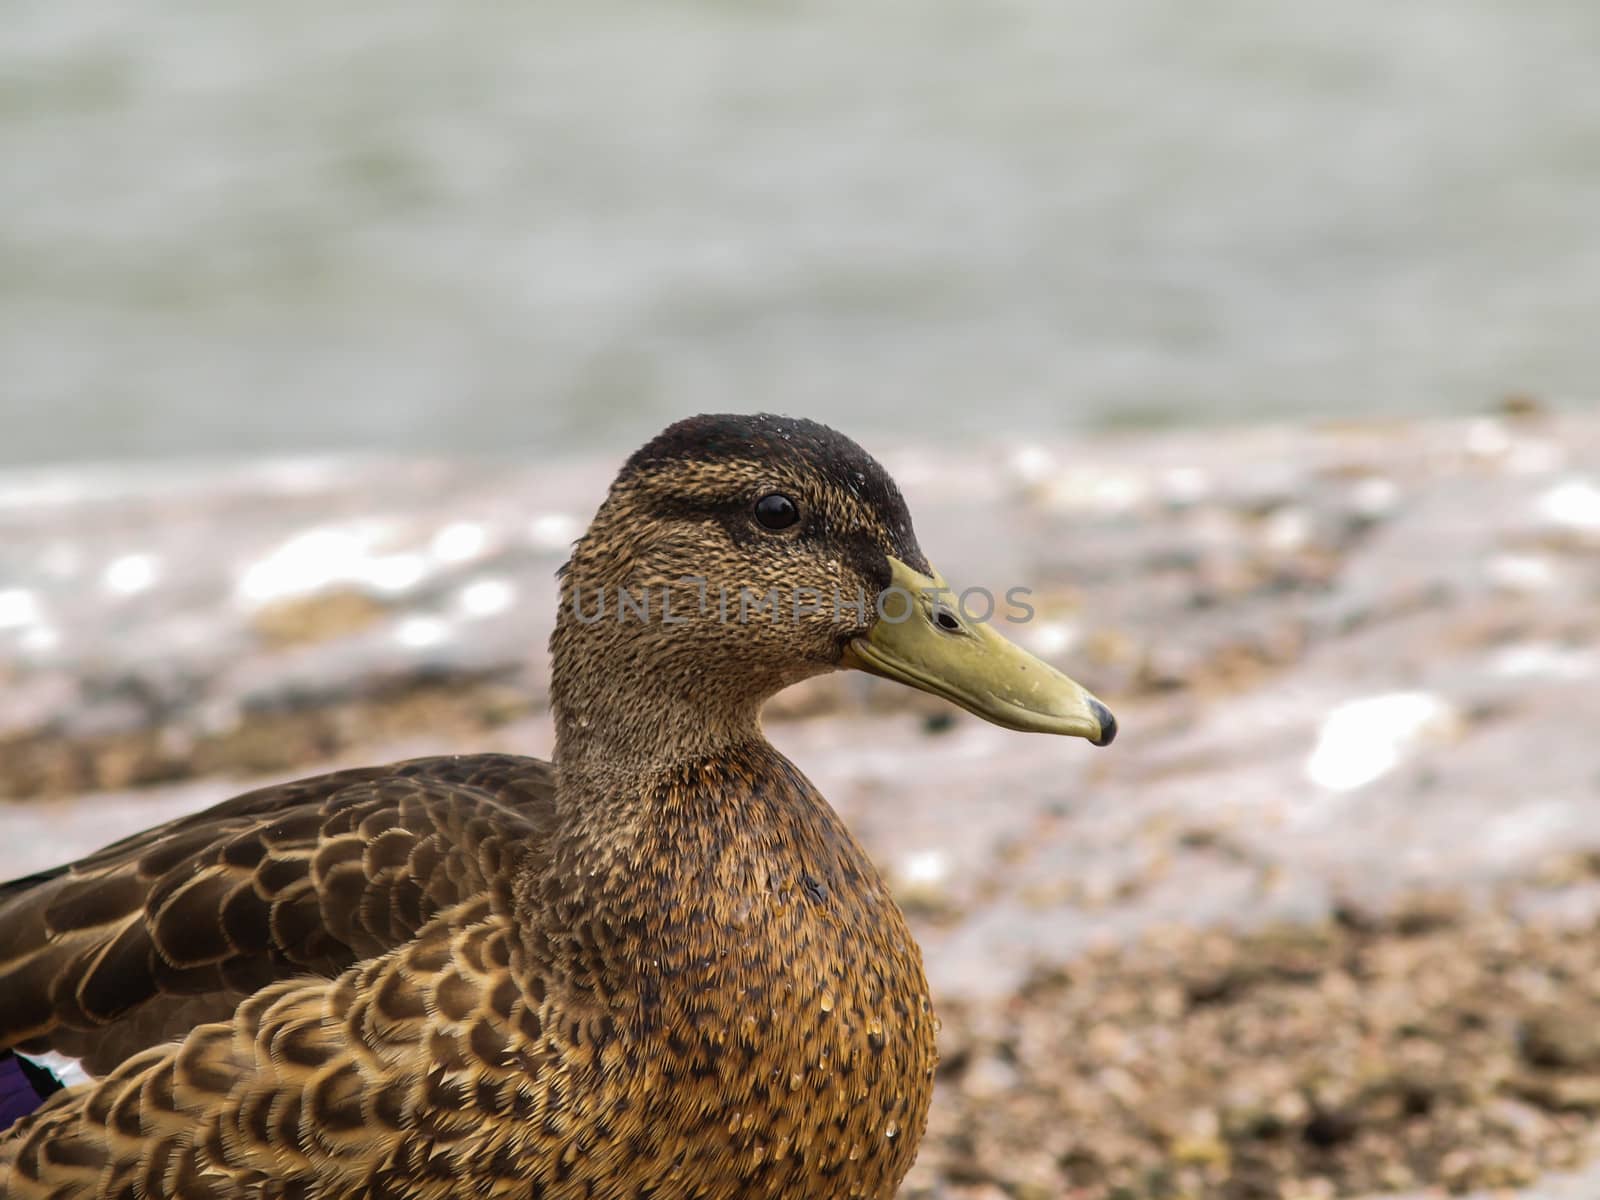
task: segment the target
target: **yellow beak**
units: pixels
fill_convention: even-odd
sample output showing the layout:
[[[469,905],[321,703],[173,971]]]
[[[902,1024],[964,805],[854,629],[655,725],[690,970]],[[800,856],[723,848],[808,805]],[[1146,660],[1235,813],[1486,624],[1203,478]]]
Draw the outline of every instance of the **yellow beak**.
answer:
[[[879,617],[868,634],[846,644],[842,665],[875,674],[942,697],[995,724],[1011,729],[1084,737],[1099,747],[1111,743],[1117,731],[1116,721],[1105,705],[1073,680],[1003,637],[990,622],[975,622],[958,611],[951,591],[936,571],[931,577],[920,573],[891,557],[891,592],[880,601]]]

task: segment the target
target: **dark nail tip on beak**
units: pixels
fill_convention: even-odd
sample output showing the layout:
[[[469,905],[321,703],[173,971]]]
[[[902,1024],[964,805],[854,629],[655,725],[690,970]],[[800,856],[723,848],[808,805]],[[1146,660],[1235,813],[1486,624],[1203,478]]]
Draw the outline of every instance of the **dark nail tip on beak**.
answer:
[[[1108,708],[1098,700],[1090,699],[1089,705],[1100,725],[1101,730],[1100,737],[1091,743],[1098,747],[1103,747],[1112,743],[1116,736],[1118,729],[1117,723],[1115,718]]]

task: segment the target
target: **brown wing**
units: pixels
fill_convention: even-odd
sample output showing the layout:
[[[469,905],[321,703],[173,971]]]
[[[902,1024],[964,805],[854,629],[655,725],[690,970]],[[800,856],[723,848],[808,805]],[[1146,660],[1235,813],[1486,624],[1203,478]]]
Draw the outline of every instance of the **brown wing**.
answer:
[[[419,759],[381,767],[344,771],[255,791],[128,838],[70,865],[0,886],[0,1047],[58,1051],[84,1059],[88,1071],[101,1074],[137,1051],[181,1035],[198,1023],[229,1018],[242,1000],[273,981],[311,974],[327,977],[407,941],[434,913],[488,890],[507,886],[512,857],[535,851],[553,810],[553,768],[539,760],[497,754]]]
[[[99,1082],[62,1093],[0,1138],[0,1195],[13,1200],[123,1200],[131,1196],[180,1200],[279,1200],[358,1195],[413,1200],[465,1194],[508,1197],[540,1195],[571,1168],[560,1154],[582,1109],[561,1058],[543,1041],[542,988],[525,989],[512,972],[516,931],[495,899],[482,894],[445,910],[405,945],[353,966],[335,980],[304,978],[275,983],[251,995],[227,1021],[197,1025],[181,1041],[149,1048],[126,1059]]]

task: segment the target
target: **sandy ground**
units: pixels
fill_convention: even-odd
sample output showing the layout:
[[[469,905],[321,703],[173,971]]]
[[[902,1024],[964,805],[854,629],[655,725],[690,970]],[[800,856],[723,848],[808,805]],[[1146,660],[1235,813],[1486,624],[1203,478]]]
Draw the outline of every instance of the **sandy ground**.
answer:
[[[905,1194],[919,1197],[1258,1198],[1513,1193],[1559,1200],[1595,1194],[1587,1175],[1600,1105],[1600,751],[1600,420],[1517,410],[1462,422],[1206,432],[946,452],[875,446],[907,492],[928,555],[957,583],[1030,587],[1037,617],[1010,630],[1109,699],[1124,730],[1111,749],[1006,733],[871,679],[838,676],[793,689],[769,710],[772,737],[814,778],[886,869],[917,928],[944,1020],[942,1073],[928,1140]],[[48,864],[260,780],[432,750],[550,750],[542,645],[553,614],[552,572],[600,496],[612,463],[494,469],[449,462],[324,459],[192,471],[0,474],[0,797],[0,878]]]

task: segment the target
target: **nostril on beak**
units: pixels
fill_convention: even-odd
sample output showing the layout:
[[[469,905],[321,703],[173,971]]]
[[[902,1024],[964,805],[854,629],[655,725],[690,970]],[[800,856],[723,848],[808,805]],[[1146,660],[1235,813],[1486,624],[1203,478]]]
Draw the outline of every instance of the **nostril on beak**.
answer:
[[[1107,707],[1097,699],[1090,698],[1088,702],[1089,706],[1095,715],[1101,727],[1100,737],[1092,742],[1095,746],[1103,747],[1109,745],[1115,738],[1118,728],[1116,719]]]
[[[934,613],[934,621],[941,629],[950,632],[959,632],[961,628],[960,622],[948,609],[937,608]]]

